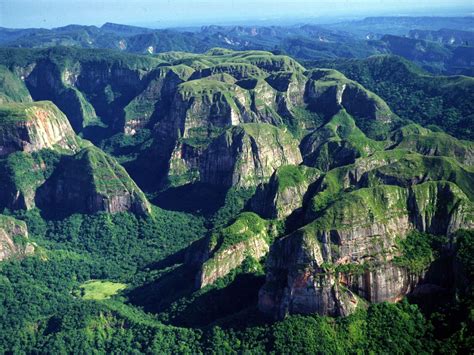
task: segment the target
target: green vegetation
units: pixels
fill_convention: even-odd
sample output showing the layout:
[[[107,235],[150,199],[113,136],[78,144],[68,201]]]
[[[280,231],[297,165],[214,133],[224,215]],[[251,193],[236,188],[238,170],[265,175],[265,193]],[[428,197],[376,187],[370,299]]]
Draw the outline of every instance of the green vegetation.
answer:
[[[452,157],[460,162],[468,165],[472,165],[471,157],[474,151],[474,143],[470,141],[459,140],[441,131],[433,131],[416,124],[411,124],[401,128],[393,133],[391,140],[395,141],[395,146],[400,149],[405,149],[422,154],[430,154],[440,156]]]
[[[107,139],[104,139],[101,143],[100,148],[107,153],[115,157],[118,162],[122,164],[127,162],[134,161],[141,152],[149,147],[151,143],[151,131],[142,127],[135,135],[128,135],[123,133],[119,133]]]
[[[356,158],[365,157],[383,149],[383,142],[376,141],[369,138],[357,127],[353,118],[347,113],[345,109],[342,109],[325,124],[306,137],[303,142],[303,151],[305,164],[324,170],[329,170],[338,166],[353,163]]]
[[[204,148],[210,144],[212,140],[219,136],[223,132],[222,128],[210,126],[211,127],[204,127],[200,126],[202,127],[197,127],[189,129],[188,133],[188,137],[179,139],[181,142],[193,147],[200,148]]]
[[[113,195],[120,191],[124,190],[134,192],[141,195],[141,196],[145,201],[145,196],[140,191],[134,182],[130,178],[125,169],[116,162],[114,158],[104,154],[101,150],[94,147],[90,147],[84,149],[76,155],[74,157],[75,160],[79,161],[82,166],[88,170],[92,176],[94,186],[99,194]]]
[[[64,117],[60,111],[52,102],[48,101],[37,101],[35,102],[30,102],[22,103],[18,102],[2,104],[0,107],[0,122],[2,126],[14,123],[31,120],[33,119],[37,119],[35,112],[39,109],[44,110],[49,112],[49,117]]]
[[[76,149],[43,149],[32,153],[7,151],[0,159],[0,225],[11,223],[13,217],[28,227],[29,240],[37,245],[33,255],[0,263],[0,353],[120,353],[195,354],[204,353],[345,354],[467,352],[472,349],[474,329],[473,305],[474,239],[471,229],[449,234],[457,225],[469,226],[474,214],[474,171],[472,167],[473,143],[455,138],[428,124],[437,124],[459,137],[472,138],[468,126],[464,132],[459,125],[472,117],[469,78],[432,77],[383,57],[370,58],[368,68],[359,67],[359,62],[344,62],[343,70],[317,69],[308,72],[292,58],[263,51],[238,52],[217,47],[203,54],[171,52],[145,56],[58,47],[38,50],[0,49],[0,141],[13,126],[29,122],[39,107],[64,120],[62,110],[79,133],[94,140],[102,149],[78,139]],[[283,293],[296,291],[309,275],[299,271],[317,271],[314,283],[323,282],[325,272],[341,283],[330,292],[353,293],[360,277],[388,260],[417,276],[429,269],[442,279],[442,295],[431,302],[415,293],[395,304],[366,302],[347,318],[292,315],[281,321],[266,318],[257,308],[258,297],[266,278],[276,277]],[[270,203],[291,205],[288,219],[266,220],[251,211],[255,191],[268,196],[267,186],[276,187],[279,201],[267,199]],[[216,149],[215,184],[207,185],[199,180],[206,148]],[[219,179],[240,169],[252,175],[242,177],[244,186],[219,186]],[[437,236],[415,231],[395,239],[399,221],[433,233],[448,234]],[[127,212],[82,214],[92,205],[109,204]],[[184,155],[170,162],[175,146],[189,149],[192,161],[183,163]],[[151,205],[137,183],[147,179],[151,180],[148,196],[167,210]],[[266,253],[283,245],[282,255],[267,255],[278,266],[274,276]],[[367,248],[357,241],[358,228],[371,235]],[[163,47],[173,40],[150,32],[149,37]],[[32,64],[36,65],[24,82],[16,74]],[[377,94],[395,104],[400,121]],[[29,102],[29,91],[35,99],[45,96],[54,102]],[[11,238],[22,247],[28,242],[19,233]],[[358,76],[376,95],[351,79]],[[289,160],[299,163],[302,150],[305,165],[288,165]],[[137,213],[132,201],[137,201],[146,213]],[[352,255],[341,255],[346,247],[357,249]],[[286,277],[304,277],[290,286]],[[339,241],[343,234],[351,234],[347,244]],[[180,44],[186,46],[194,40],[190,36]],[[220,154],[222,146],[234,155]],[[410,120],[416,121],[400,128],[400,123]],[[251,155],[251,164],[241,160]],[[465,96],[462,102],[453,94]]]
[[[47,59],[52,61],[63,67],[69,64],[77,62],[91,62],[95,61],[100,62],[106,58],[107,62],[111,64],[116,63],[122,63],[132,69],[145,69],[153,67],[164,62],[160,60],[149,56],[138,55],[123,53],[117,51],[102,49],[84,49],[72,47],[60,46],[43,49],[4,48],[0,48],[0,63],[9,68],[16,66],[20,66],[25,67],[33,62]]]
[[[16,76],[9,70],[5,66],[0,65],[0,103],[2,104],[8,102],[31,102],[31,97],[24,83]]]
[[[267,240],[270,244],[270,239],[268,231],[269,223],[258,216],[257,214],[249,212],[245,212],[240,214],[233,223],[219,231],[219,232],[212,235],[210,242],[212,250],[224,250],[238,243],[243,242],[253,237],[258,237],[260,236]]]
[[[232,84],[227,83],[220,81],[207,78],[198,79],[185,82],[180,85],[180,92],[186,97],[194,95],[205,95],[217,93],[221,94],[232,91]]]
[[[108,281],[98,280],[90,280],[80,285],[80,295],[83,299],[88,300],[102,300],[107,299],[115,295],[127,287],[125,284]]]
[[[323,210],[332,202],[336,200],[345,192],[351,192],[354,188],[369,187],[387,184],[402,186],[410,186],[414,180],[422,178],[426,181],[449,181],[454,183],[466,194],[469,199],[473,199],[474,193],[472,189],[474,176],[471,167],[460,164],[452,158],[423,156],[419,154],[411,154],[404,150],[395,149],[387,151],[379,151],[369,157],[357,159],[355,163],[330,170],[323,177],[320,190],[313,198],[313,208],[315,212]],[[346,182],[349,175],[356,170],[363,171],[366,177],[349,185]]]
[[[267,324],[236,331],[214,327],[210,332],[205,334],[208,338],[206,352],[221,351],[225,349],[231,353],[252,353],[273,352],[277,354],[312,354],[319,353],[323,354],[342,353],[379,353],[432,352],[435,346],[430,337],[430,327],[416,306],[403,302],[397,305],[384,303],[370,306],[368,311],[361,310],[346,318],[335,320],[327,317],[309,316],[291,316],[284,320],[271,325]]]
[[[265,73],[255,65],[244,63],[234,63],[230,62],[220,64],[201,70],[195,74],[198,77],[207,77],[212,76],[218,74],[229,74],[237,80],[239,80],[257,77],[264,77]]]
[[[212,216],[211,221],[213,227],[217,229],[222,228],[228,225],[244,208],[248,200],[252,197],[255,192],[255,188],[238,188],[234,187],[229,189],[226,193],[224,203],[218,211]]]
[[[368,89],[376,93],[383,98],[394,112],[401,117],[423,125],[436,125],[455,137],[473,140],[474,132],[472,116],[474,101],[472,95],[473,91],[474,79],[464,76],[454,76],[448,77],[427,75],[414,65],[402,58],[391,56],[375,56],[362,60],[343,60],[320,63],[317,65],[329,66],[341,71],[349,78],[358,82]]]
[[[398,248],[401,255],[394,258],[394,262],[398,265],[407,268],[412,273],[419,274],[427,269],[427,268],[434,259],[433,251],[431,245],[433,237],[426,233],[412,232],[404,238],[398,240]]]
[[[296,146],[297,142],[287,129],[285,127],[279,128],[269,124],[259,123],[246,123],[238,126],[233,129],[238,131],[243,130],[247,134],[251,136],[257,140],[261,139],[269,144],[278,144],[283,146],[287,145],[291,145]]]
[[[80,140],[76,137],[69,124],[67,117],[50,101],[36,101],[38,102],[20,103],[8,103],[0,106],[0,143],[5,149],[13,151],[24,150],[38,150],[44,148],[53,147],[59,151],[69,152],[74,150],[81,144]],[[27,142],[30,146],[22,144],[22,142]]]
[[[19,193],[23,200],[23,205],[19,208],[32,207],[35,190],[48,178],[50,177],[59,163],[61,156],[58,152],[52,150],[44,149],[40,151],[31,153],[19,152],[13,153],[1,159],[0,160],[0,179],[4,185],[3,186],[5,193],[9,192],[13,195]],[[0,203],[1,208],[8,206],[8,201],[2,200]]]
[[[276,170],[276,175],[278,186],[278,191],[281,192],[289,188],[293,187],[297,187],[301,186],[305,184],[307,185],[313,181],[320,173],[319,169],[311,168],[307,167],[303,165],[298,166],[292,165],[285,165]]]
[[[86,351],[112,349],[126,351],[138,346],[142,349],[151,348],[158,352],[182,352],[191,349],[197,350],[196,340],[200,333],[189,330],[166,327],[137,309],[118,303],[91,303],[74,297],[74,291],[84,284],[87,295],[97,297],[99,292],[110,290],[110,286],[124,283],[133,285],[145,283],[149,273],[143,272],[148,265],[181,249],[201,236],[204,230],[202,220],[188,215],[155,209],[152,217],[138,218],[131,214],[123,213],[119,214],[75,215],[59,221],[46,221],[41,218],[37,210],[16,212],[16,217],[26,221],[30,234],[30,240],[36,242],[41,250],[33,256],[19,261],[12,260],[1,264],[0,347],[2,351],[33,351],[41,349],[53,352],[69,350]],[[92,279],[108,279],[113,283],[84,283]],[[146,339],[138,345],[135,340],[146,334]],[[131,326],[125,330],[119,325],[125,322]],[[182,337],[183,341],[176,341],[177,337]]]

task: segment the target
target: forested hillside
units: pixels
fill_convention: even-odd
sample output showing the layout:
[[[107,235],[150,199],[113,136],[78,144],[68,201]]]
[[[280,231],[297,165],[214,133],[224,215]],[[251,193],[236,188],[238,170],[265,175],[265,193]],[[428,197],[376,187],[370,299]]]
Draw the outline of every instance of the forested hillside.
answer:
[[[176,51],[145,55],[102,49],[55,46],[51,48],[0,48],[0,353],[279,353],[469,353],[474,343],[474,155],[473,128],[474,78],[466,76],[433,76],[401,57],[386,55],[359,60],[300,61],[289,56],[262,50],[235,51],[227,48],[214,48],[198,53]],[[108,24],[101,29],[120,34],[119,26]],[[87,33],[104,33],[91,27]]]

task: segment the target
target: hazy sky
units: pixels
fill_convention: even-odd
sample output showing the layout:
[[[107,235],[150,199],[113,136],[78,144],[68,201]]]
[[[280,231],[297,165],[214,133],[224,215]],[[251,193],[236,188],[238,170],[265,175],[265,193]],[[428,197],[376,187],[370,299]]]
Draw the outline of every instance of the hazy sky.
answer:
[[[72,24],[82,24],[101,25],[106,22],[113,22],[131,24],[153,25],[159,27],[182,25],[196,25],[253,20],[274,19],[318,18],[323,20],[329,17],[377,15],[379,14],[392,15],[408,14],[412,11],[421,11],[427,15],[435,15],[452,14],[448,10],[464,9],[470,11],[474,10],[474,0],[330,0],[296,0],[292,1],[272,0],[230,0],[224,1],[208,0],[56,0],[0,0],[0,27],[44,27],[48,28]]]

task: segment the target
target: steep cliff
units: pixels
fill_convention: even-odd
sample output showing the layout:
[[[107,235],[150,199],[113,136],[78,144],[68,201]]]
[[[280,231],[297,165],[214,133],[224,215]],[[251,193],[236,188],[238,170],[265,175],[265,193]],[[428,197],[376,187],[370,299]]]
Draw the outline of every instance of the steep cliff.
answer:
[[[407,187],[428,181],[449,181],[454,183],[472,200],[474,193],[472,187],[474,183],[474,173],[471,167],[460,164],[454,159],[446,157],[433,157],[416,154],[401,150],[392,150],[390,151],[380,151],[367,158],[360,158],[353,164],[331,170],[321,179],[306,210],[306,221],[310,221],[328,206],[332,200],[347,191],[364,187],[372,187],[385,184]]]
[[[28,94],[35,100],[49,100],[55,103],[66,115],[75,131],[88,133],[87,127],[93,127],[98,128],[107,126],[116,132],[124,130],[124,107],[145,88],[148,82],[147,74],[151,72],[161,61],[154,58],[131,55],[110,51],[92,51],[68,47],[55,47],[53,48],[18,54],[21,60],[13,61],[3,57],[3,63],[16,77],[16,86],[22,90],[26,86]],[[20,101],[21,97],[15,96],[13,100]],[[95,139],[92,135],[88,138]]]
[[[26,103],[11,103],[0,105],[0,157],[16,151],[32,152],[47,148],[63,149],[73,151],[78,149],[79,143],[65,115],[52,103],[47,101],[42,102]]]
[[[354,118],[358,127],[369,137],[375,139],[386,138],[388,131],[399,123],[399,118],[394,114],[383,100],[375,94],[366,89],[358,83],[348,79],[341,73],[335,70],[323,69],[316,69],[308,73],[309,78],[306,91],[306,100],[311,109],[322,114],[326,117],[331,117],[343,108]]]
[[[265,218],[283,218],[287,217],[294,211],[303,206],[303,199],[308,190],[309,185],[315,182],[321,174],[319,170],[302,165],[297,166],[293,165],[286,165],[277,169],[273,174],[268,183],[259,185],[255,194],[249,202],[249,209],[255,212]]]
[[[359,297],[371,302],[396,301],[409,292],[423,275],[413,273],[392,261],[397,254],[397,238],[403,238],[413,229],[438,234],[450,234],[461,228],[470,228],[474,226],[472,201],[455,185],[448,182],[427,182],[422,184],[407,188],[386,185],[361,189],[345,194],[330,205],[310,224],[278,240],[272,245],[267,264],[267,280],[259,295],[259,309],[278,319],[289,313],[318,313],[324,315],[348,315],[361,304]]]
[[[91,146],[82,150],[74,156],[64,156],[52,175],[39,189],[37,193],[37,203],[39,207],[49,211],[60,211],[64,213],[94,213],[100,211],[112,213],[124,211],[129,211],[138,214],[146,214],[150,212],[150,206],[144,194],[133,181],[122,166],[114,159],[97,148]]]
[[[34,245],[28,241],[28,233],[26,225],[23,221],[20,221],[8,216],[0,215],[0,261],[1,261],[13,258],[21,258],[31,254],[34,252]]]
[[[0,64],[0,104],[11,102],[31,102],[32,99],[23,81],[16,75],[6,67]]]
[[[396,148],[405,149],[425,155],[436,156],[446,156],[455,158],[460,162],[467,165],[474,165],[474,145],[473,141],[459,140],[443,132],[435,132],[416,124],[411,124],[394,131],[390,138],[390,148]]]
[[[278,167],[289,164],[299,164],[302,160],[297,141],[287,131],[268,124],[243,124],[228,130],[213,141],[204,152],[200,170],[201,181],[212,184],[229,187],[237,185],[241,187],[254,186],[267,181]]]
[[[0,208],[7,208],[12,210],[23,209],[30,209],[36,207],[35,200],[37,190],[53,172],[59,161],[61,156],[57,151],[45,149],[38,152],[31,153],[21,152],[12,153],[7,156],[0,159],[0,180],[3,188],[0,191]]]
[[[154,70],[148,75],[147,84],[143,91],[131,100],[125,108],[125,123],[124,132],[127,134],[135,134],[137,130],[148,125],[153,117],[157,118],[167,110],[176,91],[179,84],[189,79],[189,78],[195,70],[185,65],[170,66],[160,67]]]
[[[238,216],[236,220],[226,227],[197,242],[188,250],[186,258],[186,264],[197,269],[195,284],[198,289],[214,283],[217,279],[223,277],[243,263],[246,258],[250,258],[259,260],[268,253],[269,246],[276,233],[275,225],[261,218],[253,213],[245,212]]]
[[[353,118],[347,113],[345,109],[340,109],[328,122],[305,137],[302,142],[301,147],[304,163],[309,166],[313,166],[322,170],[326,171],[336,167],[353,163],[356,158],[370,155],[383,148],[383,143],[370,139],[357,127]]]

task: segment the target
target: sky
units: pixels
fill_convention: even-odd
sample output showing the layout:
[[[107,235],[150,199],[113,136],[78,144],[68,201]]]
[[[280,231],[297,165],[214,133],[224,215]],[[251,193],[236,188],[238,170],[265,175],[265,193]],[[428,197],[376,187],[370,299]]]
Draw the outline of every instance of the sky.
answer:
[[[328,0],[295,0],[291,1],[273,0],[153,0],[0,0],[0,27],[22,28],[35,27],[52,28],[69,24],[100,25],[106,22],[140,25],[159,28],[166,27],[235,23],[251,21],[257,22],[291,22],[292,20],[314,18],[316,22],[333,22],[338,19],[378,15],[454,15],[474,13],[474,0]]]

